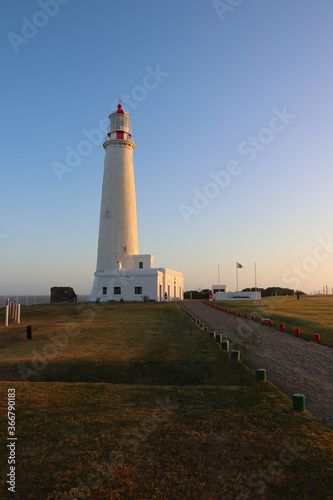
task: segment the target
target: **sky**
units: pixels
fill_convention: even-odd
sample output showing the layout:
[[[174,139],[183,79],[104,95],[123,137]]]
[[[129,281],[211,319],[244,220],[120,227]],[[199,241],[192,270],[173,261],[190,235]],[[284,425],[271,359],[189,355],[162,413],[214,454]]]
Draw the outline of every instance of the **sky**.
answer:
[[[255,286],[255,262],[258,287],[279,286],[303,290],[308,293],[333,287],[332,169],[333,151],[332,129],[333,121],[333,4],[331,0],[182,0],[112,0],[18,0],[0,3],[1,64],[0,197],[0,294],[48,294],[52,286],[72,286],[78,294],[90,294],[96,262],[104,157],[103,141],[107,116],[115,110],[119,97],[132,119],[135,175],[140,253],[153,253],[155,266],[184,272],[185,290],[207,288],[217,283],[219,265],[220,283],[236,290],[236,261],[244,267],[238,271],[239,289]]]

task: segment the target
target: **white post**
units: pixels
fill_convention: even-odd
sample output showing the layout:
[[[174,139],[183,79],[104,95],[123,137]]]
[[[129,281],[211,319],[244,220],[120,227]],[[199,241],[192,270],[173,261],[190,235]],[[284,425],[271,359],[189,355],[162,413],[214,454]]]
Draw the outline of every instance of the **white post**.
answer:
[[[20,324],[20,304],[18,304],[17,309],[17,323]]]
[[[9,305],[7,303],[6,307],[5,316],[5,326],[8,327],[9,310]]]
[[[14,320],[17,321],[17,316],[18,304],[16,304],[18,303],[14,304]]]

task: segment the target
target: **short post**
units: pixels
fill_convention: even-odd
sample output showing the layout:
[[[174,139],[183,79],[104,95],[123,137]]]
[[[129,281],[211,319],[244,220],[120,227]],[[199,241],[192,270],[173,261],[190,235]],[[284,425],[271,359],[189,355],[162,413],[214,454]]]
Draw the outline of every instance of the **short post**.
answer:
[[[227,340],[223,340],[221,344],[222,350],[229,351],[229,341]]]
[[[31,325],[30,325],[28,326],[27,327],[27,340],[32,339],[32,332],[33,330]]]
[[[269,320],[269,326],[272,326],[273,325],[273,321],[271,320]]]
[[[314,336],[314,340],[317,342],[320,341],[320,334],[315,334]]]
[[[305,411],[305,396],[302,394],[293,394],[292,396],[293,406],[293,410],[296,411]]]
[[[263,323],[263,318],[260,318],[259,321],[261,323]]]
[[[14,320],[17,321],[18,315],[18,305],[16,302],[14,312]]]
[[[20,324],[20,304],[18,304],[17,313],[17,323]]]
[[[231,359],[234,360],[239,361],[240,359],[240,351],[238,350],[232,350],[230,353]]]
[[[247,319],[248,318],[248,314],[245,314],[244,317],[245,318]]]
[[[216,342],[220,344],[222,341],[222,334],[216,334],[215,337]]]
[[[281,331],[285,330],[285,326],[284,323],[280,323],[280,329]]]
[[[266,380],[266,370],[264,369],[257,369],[256,372],[256,376],[258,380]]]
[[[215,338],[216,334],[215,331],[210,331],[210,337]]]
[[[5,326],[8,327],[9,310],[9,305],[7,303],[5,313]]]
[[[251,320],[255,320],[255,316],[253,314],[251,317]]]
[[[295,334],[296,336],[300,335],[300,328],[295,328]]]

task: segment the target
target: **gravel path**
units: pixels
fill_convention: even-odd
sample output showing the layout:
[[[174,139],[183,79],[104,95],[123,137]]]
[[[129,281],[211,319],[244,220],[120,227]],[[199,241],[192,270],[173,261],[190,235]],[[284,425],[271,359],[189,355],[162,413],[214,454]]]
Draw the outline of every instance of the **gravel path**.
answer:
[[[232,348],[238,347],[241,352],[241,360],[253,370],[265,367],[268,380],[278,387],[290,398],[295,393],[305,394],[306,409],[310,414],[328,427],[333,429],[333,349],[322,345],[313,343],[247,319],[242,319],[210,307],[200,301],[182,301],[184,308],[197,317],[207,326],[218,333],[223,333],[223,340],[229,340]]]

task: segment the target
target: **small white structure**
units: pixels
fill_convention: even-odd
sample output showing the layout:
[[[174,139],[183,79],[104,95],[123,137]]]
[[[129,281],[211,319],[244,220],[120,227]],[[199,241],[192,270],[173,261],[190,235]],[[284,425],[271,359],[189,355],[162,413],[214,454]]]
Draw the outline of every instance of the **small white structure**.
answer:
[[[215,300],[219,301],[223,301],[232,300],[234,301],[239,300],[245,301],[243,300],[261,300],[261,293],[260,291],[254,292],[249,292],[219,292],[215,294]]]
[[[215,297],[216,293],[223,292],[228,292],[228,289],[226,285],[212,285],[212,289],[213,299],[217,299]]]
[[[118,109],[109,116],[110,122],[109,130],[103,146],[105,150],[104,175],[103,180],[97,261],[97,268],[90,298],[91,301],[99,300],[103,301],[116,300],[137,301],[146,296],[151,300],[161,301],[180,300],[183,296],[184,279],[182,273],[165,268],[154,268],[152,254],[139,254],[135,189],[133,159],[133,152],[135,145],[132,139],[130,117],[122,108],[122,104],[118,104]]]

